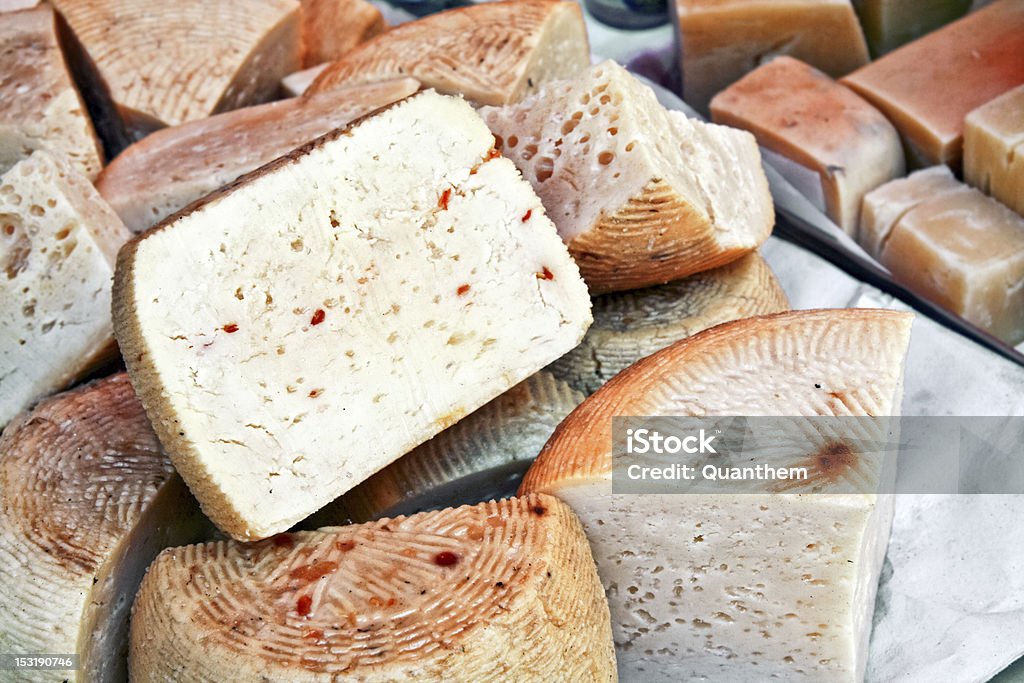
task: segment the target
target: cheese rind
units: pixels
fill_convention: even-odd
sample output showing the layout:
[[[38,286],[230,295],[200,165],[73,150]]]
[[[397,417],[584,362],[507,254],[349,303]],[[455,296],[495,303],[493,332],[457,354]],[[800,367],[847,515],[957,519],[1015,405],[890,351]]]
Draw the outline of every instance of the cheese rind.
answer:
[[[306,68],[339,59],[352,49],[386,30],[387,24],[378,8],[364,0],[301,0],[302,26],[302,66]]]
[[[964,130],[964,177],[967,182],[1008,206],[1019,214],[1024,215],[1024,84],[972,111],[966,118]]]

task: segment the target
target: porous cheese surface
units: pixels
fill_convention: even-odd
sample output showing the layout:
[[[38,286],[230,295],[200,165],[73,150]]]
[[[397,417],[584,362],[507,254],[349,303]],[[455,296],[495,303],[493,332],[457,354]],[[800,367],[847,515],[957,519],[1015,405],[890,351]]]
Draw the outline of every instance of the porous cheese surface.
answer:
[[[967,182],[990,195],[1024,216],[1024,84],[972,111],[965,120],[964,139],[964,177]]]
[[[491,133],[467,103],[428,90],[348,129],[340,130],[260,170],[137,240],[121,252],[115,284],[114,325],[130,374],[172,460],[217,526],[238,539],[262,538],[284,530],[576,345],[592,320],[587,289],[536,196],[511,163],[495,153]]]

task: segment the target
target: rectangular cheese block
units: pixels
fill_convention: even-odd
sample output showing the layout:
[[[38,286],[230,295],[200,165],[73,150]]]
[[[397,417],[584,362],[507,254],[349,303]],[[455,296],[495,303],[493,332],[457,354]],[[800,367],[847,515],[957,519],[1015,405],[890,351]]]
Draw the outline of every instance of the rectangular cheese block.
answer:
[[[467,102],[428,91],[403,101],[349,129],[338,130],[257,171],[141,237],[121,252],[115,282],[114,323],[128,371],[171,459],[215,524],[239,540],[262,538],[284,530],[578,344],[591,321],[588,291],[536,195],[511,163],[493,150],[493,136]]]
[[[884,116],[862,98],[813,67],[790,57],[779,57],[753,71],[717,95],[710,104],[714,122],[749,130],[763,146],[817,172],[820,178],[829,217],[849,234],[856,235],[862,198],[866,192],[904,173],[903,152],[897,132]]]
[[[685,101],[703,113],[714,95],[773,56],[788,55],[809,63],[833,77],[843,76],[866,63],[868,54],[864,36],[849,0],[676,0],[682,53],[683,93]]]
[[[903,137],[913,164],[923,166],[945,163],[958,170],[962,156],[962,136],[965,116],[983,103],[1024,82],[1024,50],[1021,45],[1024,34],[1024,4],[1018,0],[998,0],[990,5],[894,51],[847,76],[843,81],[875,105],[892,121]]]
[[[854,0],[854,6],[860,19],[871,54],[876,57],[885,54],[942,26],[961,17],[968,12],[972,4],[971,0],[929,0],[925,2],[918,0]]]
[[[337,60],[353,48],[386,30],[387,24],[379,9],[365,0],[301,0],[302,26],[301,30],[302,46],[302,66],[308,67]]]
[[[1008,206],[1024,216],[1024,84],[1012,90],[971,112],[965,120],[964,137],[964,176],[966,181]]]

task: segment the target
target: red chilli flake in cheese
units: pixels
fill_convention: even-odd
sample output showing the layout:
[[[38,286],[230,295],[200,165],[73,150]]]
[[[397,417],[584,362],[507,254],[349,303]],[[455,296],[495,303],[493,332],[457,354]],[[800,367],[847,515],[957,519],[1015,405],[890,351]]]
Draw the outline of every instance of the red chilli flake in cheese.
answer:
[[[292,570],[289,575],[291,578],[303,580],[309,582],[315,581],[334,572],[338,569],[338,563],[331,561],[322,561],[307,565],[303,565]]]
[[[438,203],[438,207],[444,210],[448,210],[449,200],[452,192],[451,188],[446,188],[442,193],[439,198]]]
[[[553,280],[554,276],[547,266],[544,266],[541,272],[537,273],[537,278],[544,280]]]
[[[532,214],[532,209],[528,209],[522,217],[521,221],[525,223],[526,222],[531,218]]]
[[[443,551],[436,554],[434,558],[435,565],[444,566],[453,566],[459,562],[459,558],[456,554],[449,551]]]
[[[314,313],[311,319],[311,325],[318,325],[324,321],[325,317],[325,311],[322,309],[317,309]]]
[[[457,296],[463,296],[470,291],[470,284],[462,284],[457,289]]]
[[[308,595],[304,595],[299,597],[296,604],[296,612],[301,616],[305,617],[310,614],[312,605],[312,598]]]
[[[227,333],[230,334],[237,332],[239,328],[237,324],[233,323],[225,324],[222,329]]]

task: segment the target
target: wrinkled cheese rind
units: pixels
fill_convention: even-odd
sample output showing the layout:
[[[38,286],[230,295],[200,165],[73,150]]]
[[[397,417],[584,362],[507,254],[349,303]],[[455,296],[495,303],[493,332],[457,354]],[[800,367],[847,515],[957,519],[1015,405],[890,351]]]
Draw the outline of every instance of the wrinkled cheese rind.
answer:
[[[972,111],[965,120],[964,137],[964,177],[967,182],[990,195],[1024,216],[1024,84]]]

